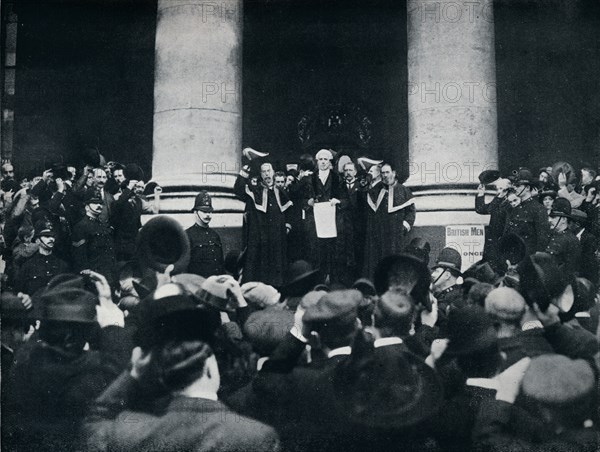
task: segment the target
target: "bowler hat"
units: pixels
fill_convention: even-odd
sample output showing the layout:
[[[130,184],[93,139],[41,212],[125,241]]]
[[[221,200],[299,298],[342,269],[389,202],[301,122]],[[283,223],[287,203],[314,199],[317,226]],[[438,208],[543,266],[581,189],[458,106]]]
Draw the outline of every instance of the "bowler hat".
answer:
[[[494,285],[498,283],[501,278],[493,269],[489,263],[485,261],[476,262],[463,272],[463,277],[466,281],[467,278],[474,278],[476,281],[488,283]]]
[[[214,210],[212,204],[212,199],[210,194],[206,190],[202,190],[196,196],[194,205],[192,209],[192,212],[199,210],[206,212],[213,212]]]
[[[478,352],[489,348],[498,342],[496,331],[492,321],[480,306],[473,305],[450,310],[448,317],[447,329],[449,342],[446,352],[449,356],[466,355]]]
[[[376,296],[376,290],[374,285],[369,279],[365,278],[361,278],[356,280],[352,286],[352,290],[353,289],[359,290],[364,296]]]
[[[126,164],[124,171],[124,175],[127,180],[132,180],[141,181],[145,179],[145,175],[143,171],[140,166],[134,163]]]
[[[430,418],[437,412],[442,402],[442,386],[435,372],[418,357],[409,352],[390,346],[374,348],[372,339],[362,345],[357,343],[366,334],[358,334],[352,348],[352,355],[336,368],[333,381],[335,394],[336,407],[341,417],[360,427],[374,428],[390,431],[413,427]]]
[[[461,272],[462,260],[460,253],[455,249],[450,247],[446,247],[441,251],[433,268],[437,268],[439,267],[453,271],[458,274],[462,273]]]
[[[500,172],[497,170],[486,170],[482,172],[481,172],[478,177],[479,180],[482,185],[486,185],[491,184],[500,178]]]
[[[302,296],[314,288],[320,281],[320,271],[313,269],[309,263],[303,260],[299,260],[292,263],[289,267],[286,280],[280,291],[282,293],[282,297]]]
[[[219,311],[203,304],[181,284],[175,283],[168,283],[158,288],[147,297],[142,300],[139,306],[140,323],[136,337],[138,343],[144,347],[149,347],[155,344],[174,339],[188,340],[195,339],[211,342],[217,328],[221,325]]]
[[[530,256],[527,256],[517,267],[520,283],[520,291],[529,306],[536,303],[542,311],[546,310],[553,299],[561,295],[565,290],[569,282],[553,256],[547,253],[538,252]]]
[[[408,254],[399,254],[385,257],[377,264],[374,274],[374,283],[377,293],[381,295],[391,288],[396,287],[402,287],[408,289],[407,294],[411,295],[416,302],[428,307],[430,279],[430,272],[425,263],[415,256]]]
[[[404,250],[404,254],[409,254],[414,256],[418,258],[424,262],[428,266],[429,264],[431,247],[428,241],[420,237],[414,237]]]
[[[43,292],[40,298],[43,320],[88,324],[95,323],[96,319],[96,306],[98,303],[98,297],[94,294],[86,290],[73,287],[68,284],[60,284],[50,289]]]
[[[557,198],[558,194],[558,188],[555,184],[549,183],[544,186],[544,187],[542,191],[538,194],[538,198],[542,201],[544,197],[549,196],[555,199]]]
[[[551,217],[555,217],[557,216],[562,217],[571,218],[571,213],[572,209],[571,204],[567,199],[563,198],[556,198],[552,206],[552,209],[549,215]]]
[[[190,255],[190,246],[189,239],[184,229],[178,221],[165,215],[160,215],[152,218],[139,230],[136,241],[137,249],[137,256],[142,267],[149,268],[163,273],[171,263],[174,267],[172,274],[182,273],[186,270],[189,263]]]

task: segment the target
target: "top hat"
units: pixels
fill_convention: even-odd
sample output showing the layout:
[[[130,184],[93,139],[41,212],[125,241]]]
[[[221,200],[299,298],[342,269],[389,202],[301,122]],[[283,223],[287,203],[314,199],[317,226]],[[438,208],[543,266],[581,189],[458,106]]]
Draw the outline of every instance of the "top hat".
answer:
[[[415,302],[423,305],[429,308],[429,289],[431,276],[429,270],[424,262],[415,256],[407,254],[401,254],[384,257],[377,265],[374,274],[374,283],[377,293],[381,295],[391,288],[400,286],[409,289],[407,294],[411,295]]]
[[[468,278],[474,278],[477,282],[481,282],[488,283],[494,285],[499,282],[501,278],[493,269],[489,263],[485,261],[478,261],[469,267],[462,275],[465,280]]]
[[[196,196],[194,205],[192,209],[192,212],[199,210],[205,212],[213,212],[214,210],[212,204],[212,199],[210,194],[206,190],[202,190]]]
[[[418,258],[423,261],[425,265],[429,265],[431,247],[429,243],[424,239],[420,237],[414,237],[404,250],[404,253],[412,255]]]
[[[439,267],[453,271],[458,274],[461,274],[462,259],[460,253],[456,249],[449,247],[445,247],[440,253],[433,268],[437,268]]]
[[[303,260],[298,260],[290,265],[287,274],[286,282],[285,282],[280,291],[283,297],[291,297],[302,296],[314,288],[320,281],[320,271],[313,269],[309,263]]]
[[[497,170],[486,170],[482,172],[481,172],[478,177],[479,180],[482,185],[486,185],[491,184],[500,178],[500,172]]]
[[[509,260],[512,265],[518,264],[520,262],[527,256],[527,251],[525,241],[517,234],[513,233],[504,234],[500,239],[498,245],[499,253],[503,261]]]

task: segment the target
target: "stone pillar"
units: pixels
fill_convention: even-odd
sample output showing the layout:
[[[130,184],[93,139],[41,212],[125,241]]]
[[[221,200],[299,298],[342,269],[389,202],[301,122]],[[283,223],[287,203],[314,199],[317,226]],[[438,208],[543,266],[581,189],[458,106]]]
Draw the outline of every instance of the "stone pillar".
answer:
[[[242,0],[229,0],[222,2],[198,0],[158,0],[155,60],[153,159],[152,167],[153,177],[164,189],[160,212],[175,215],[191,211],[195,194],[202,188],[208,189],[214,196],[215,215],[212,226],[241,226],[241,216],[236,213],[243,211],[243,204],[233,196],[232,187],[241,162],[242,110],[241,84],[242,74],[242,36],[243,14]]]
[[[437,1],[408,0],[408,82],[409,140],[409,178],[407,182],[417,197],[417,224],[429,226],[451,224],[486,223],[488,218],[474,214],[474,188],[478,182],[477,176],[483,169],[498,168],[493,1],[487,0],[458,2],[445,0]]]

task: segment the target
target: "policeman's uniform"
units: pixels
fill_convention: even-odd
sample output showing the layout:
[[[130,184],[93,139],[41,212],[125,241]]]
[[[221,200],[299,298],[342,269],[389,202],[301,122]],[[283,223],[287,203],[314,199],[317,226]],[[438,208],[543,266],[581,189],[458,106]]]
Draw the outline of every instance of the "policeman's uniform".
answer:
[[[114,275],[116,263],[114,246],[112,232],[112,228],[108,226],[97,218],[93,218],[87,215],[79,222],[75,225],[72,236],[73,254],[75,269],[79,271],[81,270],[88,269],[98,272],[105,276],[110,284],[116,280]],[[87,199],[87,204],[94,202],[103,202],[95,196]]]
[[[505,234],[510,233],[514,233],[521,237],[525,243],[528,254],[532,254],[538,251],[544,251],[548,242],[550,228],[546,209],[538,202],[533,198],[529,198],[513,209],[509,213],[505,230]]]
[[[223,249],[221,239],[218,233],[212,229],[195,224],[186,230],[190,242],[191,252],[190,261],[187,272],[206,277],[225,273],[224,266]],[[209,193],[205,191],[201,191],[196,198],[193,212],[199,210],[209,212],[213,212],[212,201]]]

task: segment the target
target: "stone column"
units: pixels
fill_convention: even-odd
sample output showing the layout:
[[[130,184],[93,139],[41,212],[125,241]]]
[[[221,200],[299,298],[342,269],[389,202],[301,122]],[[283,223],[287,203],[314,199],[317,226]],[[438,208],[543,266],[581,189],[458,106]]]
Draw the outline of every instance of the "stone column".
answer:
[[[478,182],[477,176],[483,169],[498,168],[493,0],[465,1],[436,1],[408,0],[408,91],[410,176],[407,182],[417,197],[417,224],[428,226],[451,224],[486,223],[488,218],[474,214],[474,188]]]
[[[216,214],[212,224],[218,226],[241,225],[241,216],[221,215],[243,211],[243,204],[233,197],[232,187],[241,162],[242,110],[241,84],[242,74],[242,36],[243,14],[242,0],[229,0],[222,2],[198,0],[158,0],[155,60],[153,159],[153,179],[163,186],[164,192],[161,203],[161,213],[177,214],[191,211],[195,194],[203,187],[212,193]]]

